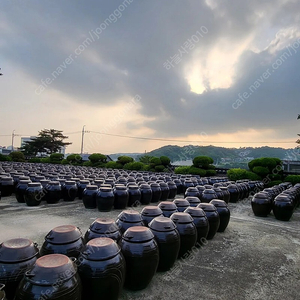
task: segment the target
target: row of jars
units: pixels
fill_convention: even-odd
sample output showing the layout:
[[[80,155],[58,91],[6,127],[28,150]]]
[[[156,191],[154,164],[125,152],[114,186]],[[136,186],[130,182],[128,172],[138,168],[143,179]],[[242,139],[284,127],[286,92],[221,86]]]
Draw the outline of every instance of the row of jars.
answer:
[[[295,210],[300,204],[300,184],[296,184],[294,187],[290,182],[285,182],[277,186],[270,188],[266,188],[262,191],[255,194],[251,201],[251,205],[254,215],[261,217],[267,217],[272,211],[276,219],[284,221],[289,221],[291,218]]]
[[[32,299],[38,295],[43,295],[48,289],[48,299],[80,299],[82,289],[82,299],[97,299],[101,296],[105,299],[118,299],[123,286],[131,290],[138,290],[146,288],[151,281],[156,271],[167,271],[171,269],[178,258],[186,258],[195,246],[200,247],[208,240],[212,239],[216,233],[225,231],[230,219],[230,212],[225,201],[216,199],[208,203],[201,203],[196,206],[190,206],[185,209],[181,206],[177,207],[174,202],[165,201],[156,206],[145,206],[141,212],[134,210],[125,210],[121,212],[116,220],[103,218],[99,218],[94,221],[83,236],[79,228],[73,225],[64,225],[53,228],[45,237],[45,241],[40,249],[31,240],[19,238],[6,241],[0,245],[0,260],[2,267],[0,271],[0,283],[5,284],[8,300],[13,299],[19,300]],[[58,284],[58,278],[62,278]]]

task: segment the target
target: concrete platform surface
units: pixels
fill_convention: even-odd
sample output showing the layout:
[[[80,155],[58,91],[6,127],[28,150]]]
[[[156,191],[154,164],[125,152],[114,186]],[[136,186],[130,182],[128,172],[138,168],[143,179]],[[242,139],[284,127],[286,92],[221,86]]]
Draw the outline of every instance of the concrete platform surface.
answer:
[[[231,211],[231,220],[225,232],[219,233],[202,248],[194,250],[186,259],[177,261],[175,265],[170,271],[156,274],[150,284],[145,290],[134,292],[124,290],[120,299],[125,300],[178,300],[190,300],[194,299],[219,300],[275,300],[280,299],[291,300],[300,299],[300,208],[297,209],[289,222],[277,221],[272,214],[266,218],[258,218],[253,215],[250,204],[250,198],[237,203],[228,203]],[[85,209],[81,200],[76,200],[72,202],[61,202],[51,205],[45,204],[35,207],[31,207],[18,203],[12,196],[3,198],[0,202],[0,242],[13,238],[19,237],[30,238],[41,246],[44,240],[44,236],[53,228],[60,225],[72,224],[81,228],[83,235],[94,220],[99,217],[110,217],[115,219],[121,211],[116,210],[106,213]],[[139,212],[143,207],[136,208]]]

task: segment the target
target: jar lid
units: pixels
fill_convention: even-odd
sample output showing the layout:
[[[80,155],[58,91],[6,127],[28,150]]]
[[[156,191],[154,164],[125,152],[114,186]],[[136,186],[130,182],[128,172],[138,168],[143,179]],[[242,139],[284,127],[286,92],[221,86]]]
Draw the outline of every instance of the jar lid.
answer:
[[[110,238],[102,237],[98,237],[100,238],[95,238],[91,240],[85,245],[81,254],[84,257],[89,260],[93,260],[97,261],[106,260],[114,257],[121,252],[120,248],[115,241]]]
[[[170,201],[163,201],[159,203],[158,207],[162,210],[172,210],[177,209],[177,208],[176,204]]]
[[[18,262],[31,259],[39,254],[39,251],[37,247],[37,244],[32,242],[31,240],[22,238],[14,238],[16,239],[11,239],[4,242],[0,244],[0,261],[3,262],[10,263],[14,262]]]
[[[170,218],[164,217],[158,216],[160,217],[155,217],[148,225],[149,229],[157,231],[162,232],[174,231],[172,230],[176,229],[176,225],[175,224]]]
[[[52,285],[58,282],[64,282],[68,280],[73,277],[76,273],[76,268],[73,262],[77,259],[71,259],[67,256],[62,254],[48,254],[37,259],[35,263],[25,274],[25,279],[37,285],[45,286]]]
[[[185,199],[186,200],[190,203],[196,204],[194,203],[200,203],[200,199],[198,197],[192,196],[189,196],[185,197]]]
[[[73,180],[66,180],[65,183],[67,185],[74,185],[77,183]]]
[[[31,182],[30,178],[29,180],[21,180],[20,179],[19,184],[26,184],[31,183]]]
[[[154,236],[150,229],[144,226],[135,226],[128,228],[124,233],[122,238],[127,241],[132,242],[146,242],[151,240],[155,237]]]
[[[103,234],[104,233],[113,233],[119,230],[118,226],[117,225],[114,220],[115,219],[107,218],[98,218],[90,225],[89,229],[94,232],[97,233]]]
[[[209,203],[214,205],[216,207],[225,207],[227,208],[228,206],[225,201],[218,199],[212,199]]]
[[[141,215],[138,211],[132,210],[124,210],[118,215],[118,219],[125,222],[138,222],[142,221]]]
[[[197,207],[201,208],[206,212],[212,212],[216,211],[216,207],[213,204],[209,203],[200,203]]]
[[[162,215],[162,210],[157,206],[146,206],[142,209],[141,214],[141,215],[146,216],[155,216]]]
[[[97,185],[93,185],[90,184],[86,185],[86,189],[89,190],[98,190],[98,186]]]
[[[63,244],[70,243],[76,241],[82,237],[82,236],[81,232],[79,228],[73,225],[64,225],[53,228],[45,237],[45,240],[53,244]]]
[[[176,198],[178,199],[173,200],[173,203],[178,207],[186,207],[190,205],[190,204],[186,199],[180,198]]]
[[[193,219],[191,215],[185,212],[176,212],[172,214],[170,218],[176,225],[176,223],[181,224],[187,224],[193,222]]]
[[[39,182],[30,182],[29,184],[28,182],[28,187],[41,187],[41,183]]]
[[[206,216],[206,215],[203,209],[199,207],[189,207],[183,212],[188,213],[194,218],[195,217],[202,217]]]

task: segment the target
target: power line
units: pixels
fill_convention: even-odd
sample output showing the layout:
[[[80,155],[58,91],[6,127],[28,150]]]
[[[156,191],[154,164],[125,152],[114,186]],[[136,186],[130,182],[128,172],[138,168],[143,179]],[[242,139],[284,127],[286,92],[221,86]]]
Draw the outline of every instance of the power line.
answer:
[[[105,133],[101,132],[91,131],[89,132],[94,133],[110,136],[111,136],[127,138],[138,139],[146,140],[165,141],[179,142],[192,143],[295,143],[295,141],[285,142],[287,141],[282,142],[280,141],[276,142],[272,141],[268,142],[267,141],[255,142],[254,141],[248,142],[249,141],[242,142],[238,142],[228,141],[224,142],[220,141],[214,141],[194,140],[183,140],[167,139],[157,138],[141,137],[124,135],[114,134]]]

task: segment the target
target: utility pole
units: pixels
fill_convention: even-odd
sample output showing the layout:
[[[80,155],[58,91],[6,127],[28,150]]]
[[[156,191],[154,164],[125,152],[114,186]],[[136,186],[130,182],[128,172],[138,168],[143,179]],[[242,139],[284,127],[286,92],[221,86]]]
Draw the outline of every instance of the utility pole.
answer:
[[[85,127],[85,124],[82,129],[82,133],[81,148],[81,153],[80,151],[81,155],[83,154],[84,142],[84,137],[85,129],[84,131]]]
[[[13,130],[12,135],[12,153],[14,150],[14,140],[15,134],[15,130]]]

